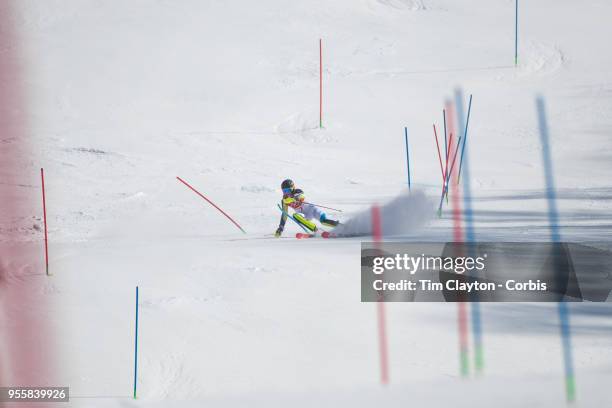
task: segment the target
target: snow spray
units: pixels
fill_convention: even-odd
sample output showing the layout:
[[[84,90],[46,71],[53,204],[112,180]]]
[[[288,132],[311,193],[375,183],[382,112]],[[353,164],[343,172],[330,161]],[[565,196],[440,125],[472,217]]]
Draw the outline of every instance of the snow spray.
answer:
[[[410,194],[406,193],[398,196],[381,206],[381,215],[382,233],[386,236],[404,236],[415,233],[422,227],[432,218],[435,211],[435,204],[429,199],[425,195],[422,191],[416,189]],[[347,220],[333,229],[333,233],[338,236],[368,236],[373,234],[371,209],[357,213]]]

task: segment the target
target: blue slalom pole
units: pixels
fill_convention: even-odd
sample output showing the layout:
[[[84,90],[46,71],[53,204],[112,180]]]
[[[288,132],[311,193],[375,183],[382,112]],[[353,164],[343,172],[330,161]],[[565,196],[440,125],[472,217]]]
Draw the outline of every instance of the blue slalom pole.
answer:
[[[550,149],[550,142],[543,98],[540,95],[536,100],[537,111],[538,115],[540,137],[542,146],[542,153],[545,176],[546,190],[546,195],[548,203],[548,214],[551,236],[551,241],[557,243],[561,241],[558,218],[558,212],[556,204],[556,194],[554,182]],[[573,364],[570,329],[570,312],[567,303],[562,300],[558,302],[558,310],[560,322],[560,331],[562,343],[565,374],[566,397],[568,402],[575,401],[575,380]]]
[[[467,138],[469,121],[470,117],[472,101],[472,95],[470,95],[467,118],[464,131],[463,136],[462,150],[460,160],[458,174],[457,179],[458,177],[458,183],[460,180],[463,161],[463,158],[465,150],[465,146]],[[461,118],[463,117],[461,114]]]
[[[518,0],[515,0],[515,59],[514,57],[515,66],[517,66],[518,60]]]
[[[548,211],[549,223],[551,231],[551,241],[558,242],[561,240],[558,223],[558,211],[556,205],[556,194],[552,170],[552,163],[550,155],[550,149],[548,128],[546,118],[544,102],[543,98],[539,96],[536,101],[539,125],[540,137],[542,146],[542,150],[544,169],[545,173],[546,193],[548,204]]]
[[[464,116],[463,93],[461,89],[457,89],[455,92],[455,102],[457,118],[457,123],[460,129],[464,128],[464,133],[461,135],[463,140],[458,178],[461,174],[462,166],[465,155],[466,167],[467,172],[467,159],[466,146],[465,141],[467,137],[467,132],[470,115],[472,96],[471,94],[470,96],[467,119],[464,124]],[[466,190],[470,194],[470,190],[469,177],[468,180],[464,180],[464,200],[467,201],[464,206],[466,226],[465,230],[466,232],[466,242],[474,242],[475,240],[473,224],[472,220],[473,212],[471,208],[471,195],[465,194]]]
[[[135,340],[134,363],[134,381],[133,398],[136,399],[137,397],[137,385],[138,351],[138,322],[139,300],[139,288],[140,287],[136,286],[136,297],[135,332]]]
[[[407,127],[405,127],[405,139],[406,151],[407,169],[408,183],[409,191],[411,188],[411,184],[410,169],[409,154],[408,135],[407,131]]]

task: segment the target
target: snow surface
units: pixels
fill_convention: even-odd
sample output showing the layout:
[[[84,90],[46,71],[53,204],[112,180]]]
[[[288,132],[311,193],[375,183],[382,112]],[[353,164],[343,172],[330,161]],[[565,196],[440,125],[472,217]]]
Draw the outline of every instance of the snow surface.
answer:
[[[38,168],[46,168],[52,278],[33,275],[42,265],[31,259],[15,259],[17,279],[34,279],[37,292],[52,304],[44,313],[57,334],[47,347],[57,350],[60,372],[52,383],[71,386],[72,406],[443,406],[564,406],[563,371],[556,304],[482,304],[485,366],[482,378],[460,379],[455,304],[387,304],[391,384],[380,387],[375,304],[360,304],[360,238],[329,240],[294,240],[295,225],[288,224],[284,239],[270,238],[278,224],[279,183],[286,177],[293,178],[313,202],[343,209],[340,219],[367,212],[372,203],[387,203],[416,222],[398,226],[391,234],[412,241],[451,241],[453,223],[448,210],[438,219],[435,214],[441,179],[431,124],[442,126],[442,108],[458,87],[474,97],[468,144],[476,237],[482,240],[546,240],[549,235],[535,98],[540,93],[546,100],[563,239],[609,241],[612,235],[611,132],[612,103],[611,2],[602,0],[521,2],[519,67],[513,67],[514,2],[510,0],[453,0],[168,1],[21,0],[13,8],[27,90],[30,144],[22,169],[23,217],[2,220],[1,244],[41,249],[41,211],[30,198],[39,196]],[[605,304],[570,305],[579,406],[611,406],[612,396],[607,388],[612,370],[611,309]],[[131,400],[133,368],[134,287],[140,285],[139,399]],[[234,217],[247,231],[246,236],[176,179],[184,178]],[[318,129],[318,38],[324,39],[324,129]],[[403,126],[409,127],[413,195],[407,193]],[[345,227],[368,233],[367,218],[358,218]],[[19,231],[19,243],[6,241],[13,231]]]

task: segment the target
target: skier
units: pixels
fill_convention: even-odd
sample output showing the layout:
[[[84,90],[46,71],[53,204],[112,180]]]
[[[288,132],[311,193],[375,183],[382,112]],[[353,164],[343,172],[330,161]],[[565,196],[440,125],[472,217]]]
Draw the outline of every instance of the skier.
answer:
[[[319,222],[324,225],[334,227],[338,225],[338,221],[327,218],[326,214],[322,212],[319,208],[312,204],[305,202],[304,192],[300,189],[296,189],[293,180],[287,179],[282,182],[281,187],[283,193],[282,204],[283,212],[278,229],[276,231],[275,236],[280,237],[283,231],[287,216],[290,206],[295,212],[292,218],[313,233],[317,232],[317,227],[311,219],[318,218]]]

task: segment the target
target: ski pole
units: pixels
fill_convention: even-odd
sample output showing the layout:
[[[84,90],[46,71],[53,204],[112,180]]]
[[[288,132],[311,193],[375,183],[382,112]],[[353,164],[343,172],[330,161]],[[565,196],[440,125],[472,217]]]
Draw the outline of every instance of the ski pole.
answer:
[[[308,233],[312,233],[308,229],[296,220],[293,216],[289,214],[285,211],[283,209],[280,205],[277,205],[280,211],[285,215],[292,220],[306,232]]]
[[[317,204],[308,202],[303,202],[306,204],[314,205],[314,206],[318,207],[335,211],[339,212],[343,212],[342,210]]]

